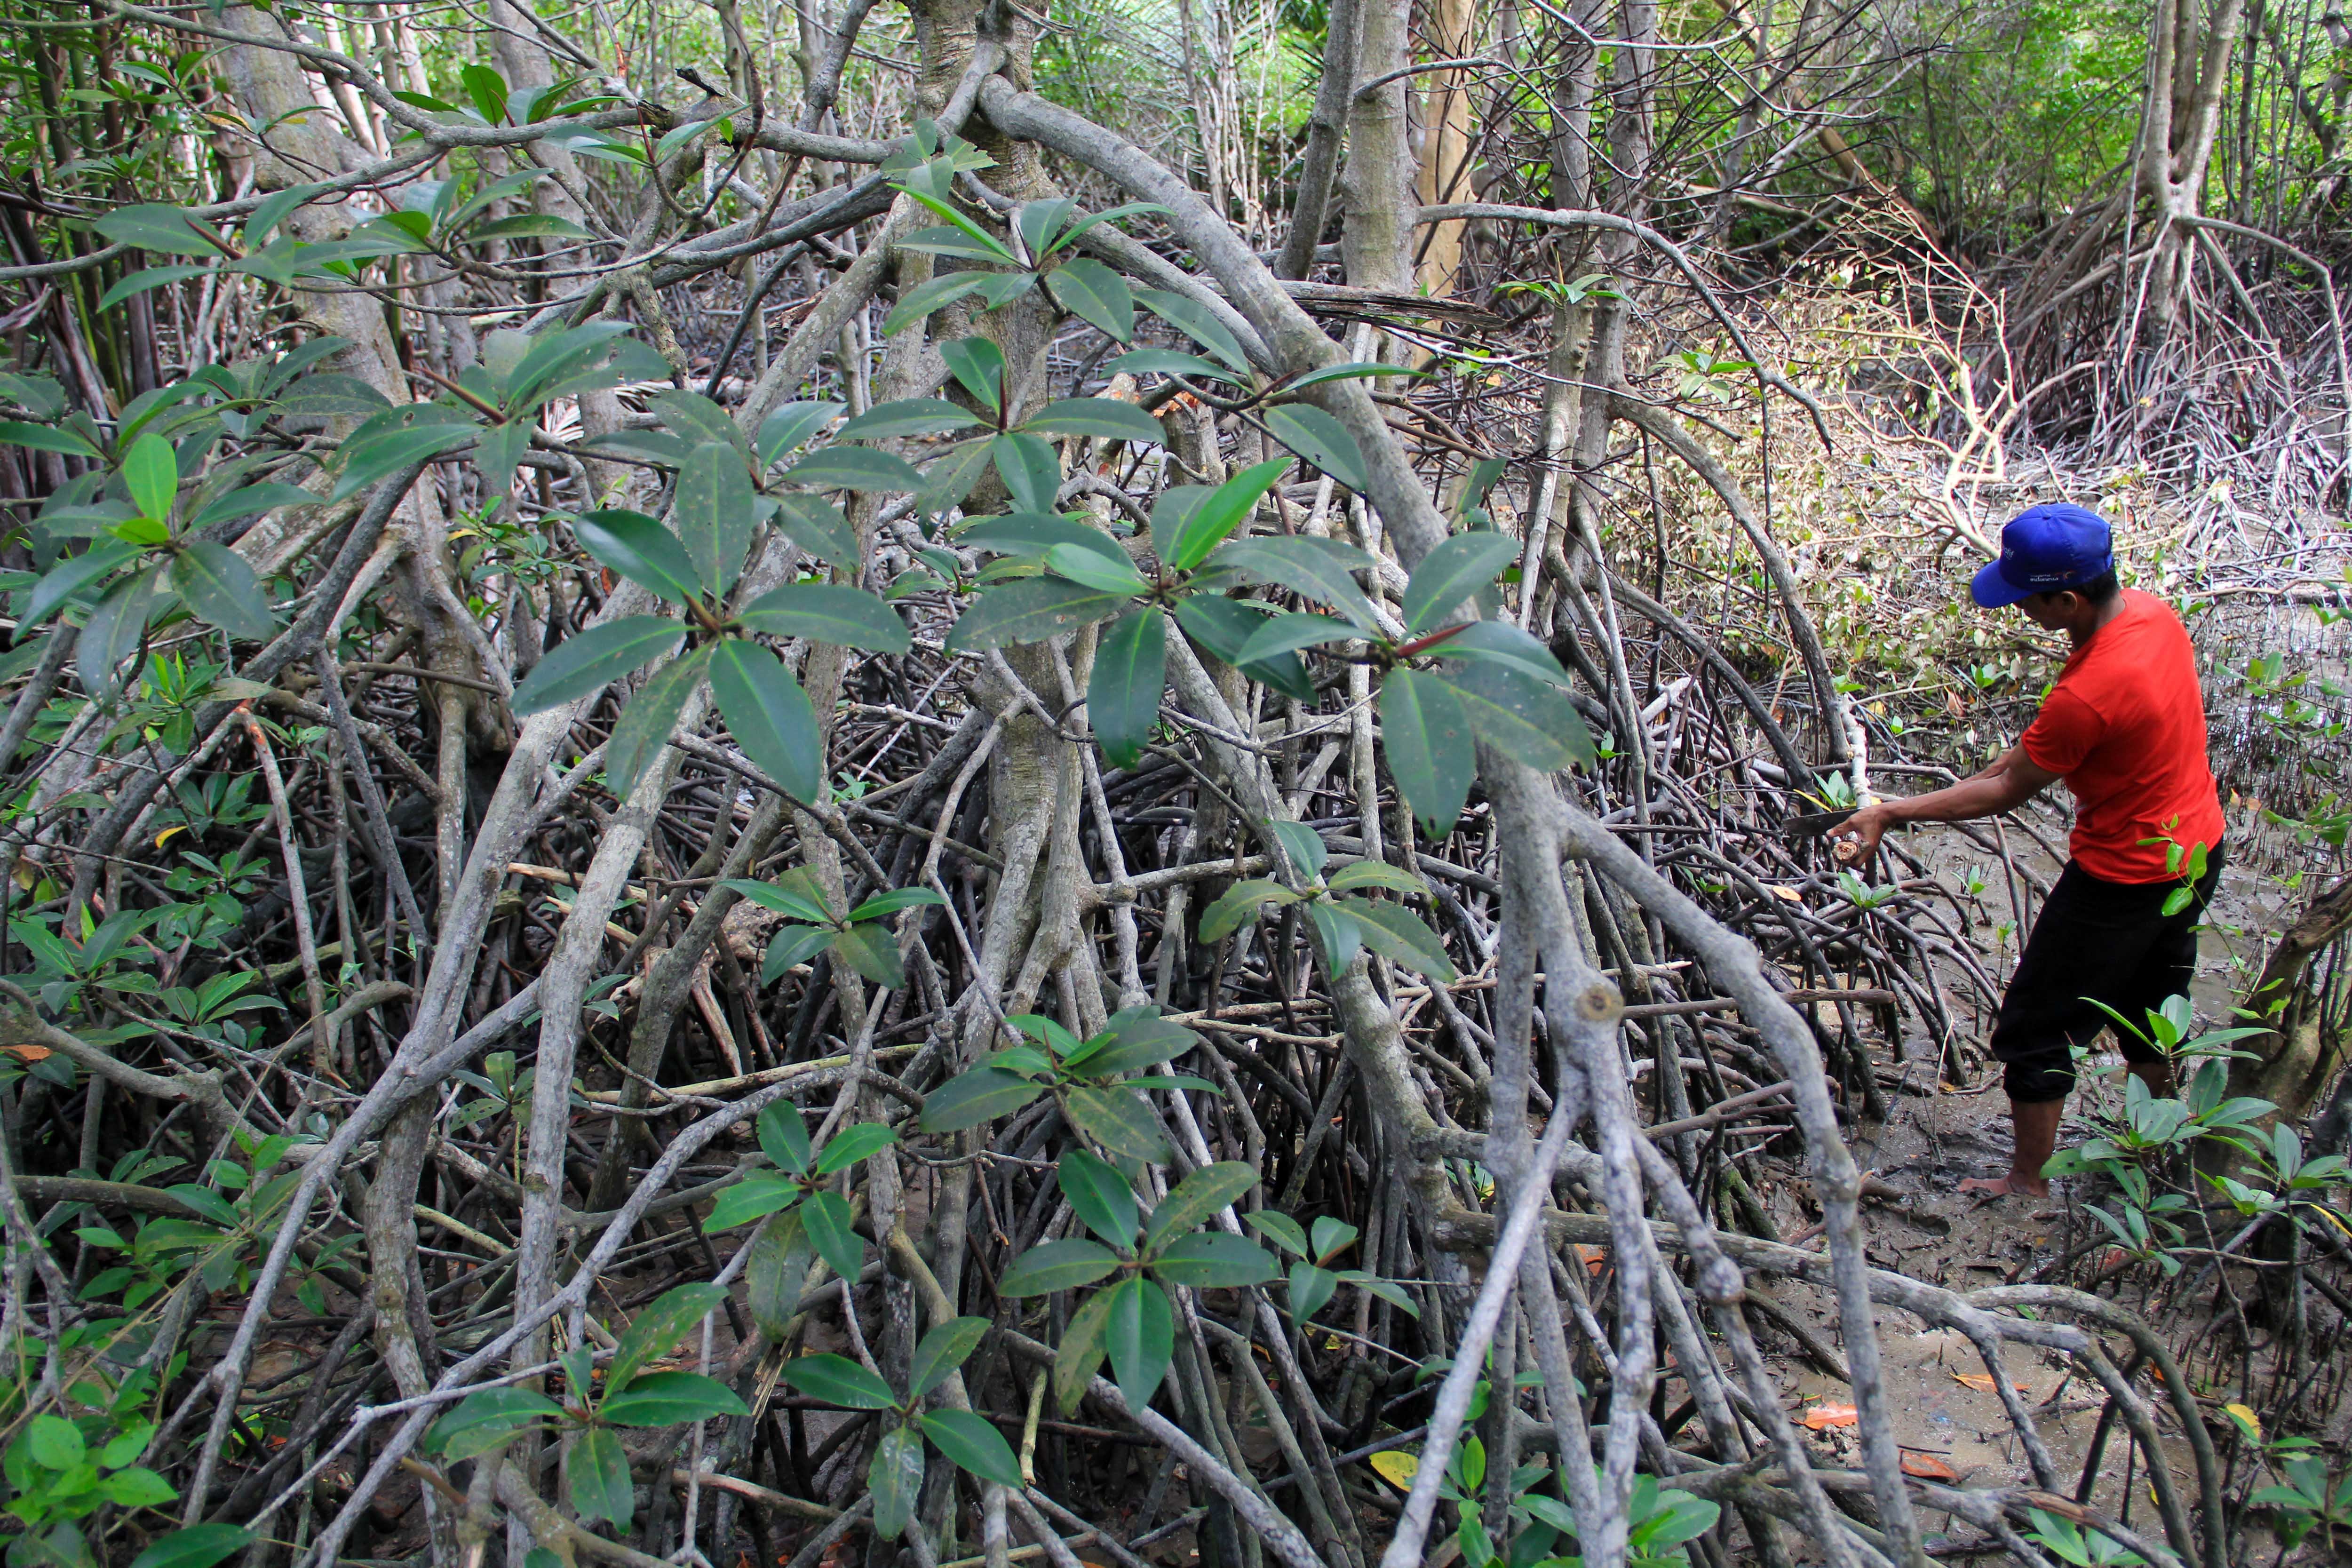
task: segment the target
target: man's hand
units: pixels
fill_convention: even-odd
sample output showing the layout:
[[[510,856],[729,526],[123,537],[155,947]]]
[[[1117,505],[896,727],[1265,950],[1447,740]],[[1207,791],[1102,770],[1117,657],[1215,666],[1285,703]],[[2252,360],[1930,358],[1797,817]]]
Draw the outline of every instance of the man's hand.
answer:
[[[1877,802],[1863,807],[1831,833],[1835,856],[1843,864],[1858,860],[1875,849],[1887,828],[1902,823],[1965,821],[1993,816],[2018,807],[2060,777],[2033,763],[2021,746],[2013,746],[1982,773],[1942,789],[1896,801]]]
[[[1857,809],[1854,815],[1831,831],[1833,855],[1842,863],[1850,863],[1864,858],[1876,848],[1885,832],[1899,821],[1892,802],[1877,802]]]

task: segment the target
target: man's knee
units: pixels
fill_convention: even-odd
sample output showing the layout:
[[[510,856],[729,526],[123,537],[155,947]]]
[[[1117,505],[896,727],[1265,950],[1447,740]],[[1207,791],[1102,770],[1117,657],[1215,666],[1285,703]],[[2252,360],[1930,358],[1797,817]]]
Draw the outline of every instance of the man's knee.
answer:
[[[2004,1087],[2013,1104],[2042,1103],[2065,1100],[2074,1085],[2075,1073],[2070,1060],[2063,1055],[2054,1062],[2046,1058],[2009,1061],[2005,1064]]]

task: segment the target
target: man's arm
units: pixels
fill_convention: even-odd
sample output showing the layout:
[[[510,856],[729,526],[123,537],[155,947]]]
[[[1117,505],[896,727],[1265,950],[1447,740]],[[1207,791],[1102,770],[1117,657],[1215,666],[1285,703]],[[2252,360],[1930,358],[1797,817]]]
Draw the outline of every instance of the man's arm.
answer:
[[[2060,777],[2032,762],[2021,746],[2013,746],[1985,771],[1942,789],[1910,797],[1882,802],[1862,808],[1832,832],[1840,859],[1857,859],[1874,848],[1889,827],[1904,823],[1964,821],[1999,815],[2024,804]]]

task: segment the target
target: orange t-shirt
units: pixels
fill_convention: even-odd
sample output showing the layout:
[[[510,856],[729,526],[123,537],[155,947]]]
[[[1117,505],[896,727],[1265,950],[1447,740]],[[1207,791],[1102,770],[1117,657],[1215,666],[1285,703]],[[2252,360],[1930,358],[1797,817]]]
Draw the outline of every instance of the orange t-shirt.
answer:
[[[2225,825],[2208,757],[2205,719],[2193,648],[2185,628],[2167,605],[2146,593],[2126,589],[2124,608],[2069,658],[2021,743],[2032,763],[2063,778],[2078,806],[2070,848],[2084,870],[2104,880],[2132,885],[2170,881],[2181,873],[2167,868],[2167,836],[2185,847],[2221,845]]]

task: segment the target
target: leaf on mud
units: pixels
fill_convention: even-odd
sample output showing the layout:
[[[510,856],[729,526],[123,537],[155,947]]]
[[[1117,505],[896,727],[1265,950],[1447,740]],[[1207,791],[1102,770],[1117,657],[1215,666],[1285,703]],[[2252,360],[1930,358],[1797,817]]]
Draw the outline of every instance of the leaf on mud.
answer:
[[[1801,1425],[1816,1432],[1834,1427],[1852,1426],[1859,1423],[1857,1407],[1850,1404],[1822,1404],[1807,1409],[1801,1417]]]
[[[1986,1393],[1992,1393],[1997,1391],[1996,1380],[1990,1373],[1952,1373],[1956,1381],[1970,1388]],[[2012,1386],[2019,1394],[2031,1394],[2030,1388],[2022,1383],[2013,1383]]]
[[[1905,1475],[1948,1484],[1958,1484],[1962,1479],[1958,1472],[1939,1457],[1927,1453],[1906,1451],[1901,1455],[1900,1468]]]
[[[1418,1459],[1415,1454],[1400,1450],[1386,1450],[1370,1457],[1369,1462],[1374,1470],[1400,1490],[1409,1491],[1418,1472]]]

